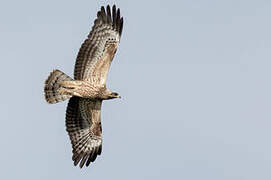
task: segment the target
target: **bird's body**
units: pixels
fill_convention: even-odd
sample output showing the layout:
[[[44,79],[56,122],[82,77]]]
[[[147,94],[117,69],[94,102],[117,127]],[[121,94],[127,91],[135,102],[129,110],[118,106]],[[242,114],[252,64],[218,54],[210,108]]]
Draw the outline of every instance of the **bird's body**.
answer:
[[[109,90],[104,86],[97,86],[87,81],[83,81],[75,80],[73,81],[64,81],[60,84],[60,88],[58,90],[59,93],[63,95],[78,96],[78,97],[87,98],[93,100],[106,100],[119,97],[121,96],[113,96],[112,98],[112,94],[113,92]]]
[[[69,101],[66,112],[66,129],[70,137],[73,149],[73,157],[74,165],[77,165],[80,161],[80,167],[87,166],[96,159],[97,155],[100,155],[102,150],[102,140],[101,111],[102,101],[115,98],[120,98],[119,94],[106,89],[106,80],[109,69],[117,49],[121,36],[123,24],[123,18],[120,17],[120,10],[115,8],[115,4],[112,8],[112,14],[109,4],[107,8],[101,7],[101,10],[97,13],[97,17],[92,28],[92,30],[82,45],[77,56],[74,72],[74,79],[59,70],[53,70],[46,80],[44,90],[45,94],[45,98],[48,103],[52,104],[69,99]]]

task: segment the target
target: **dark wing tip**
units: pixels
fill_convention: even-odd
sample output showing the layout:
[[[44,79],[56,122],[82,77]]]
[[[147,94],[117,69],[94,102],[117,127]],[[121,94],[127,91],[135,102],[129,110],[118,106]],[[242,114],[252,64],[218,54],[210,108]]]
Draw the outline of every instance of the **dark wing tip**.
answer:
[[[113,23],[113,27],[115,30],[116,26],[116,7],[114,4],[112,9]]]
[[[116,5],[114,4],[112,7],[112,9],[116,9]]]
[[[74,162],[74,166],[77,166],[79,163],[79,167],[82,168],[85,164],[87,168],[91,163],[92,162],[94,162],[96,160],[97,156],[101,154],[102,149],[102,145],[101,145],[97,147],[96,146],[93,150],[92,148],[92,151],[87,153],[82,153],[84,152],[78,153],[74,152],[74,154],[72,158],[72,159]]]
[[[121,37],[123,26],[123,17],[121,17],[120,22],[120,24],[119,33]]]
[[[107,11],[107,23],[108,23],[112,24],[111,11],[110,7],[108,4],[106,9]]]
[[[112,7],[112,12],[109,4],[108,6],[107,4],[106,9],[103,5],[100,10],[97,14],[97,19],[101,19],[103,23],[112,25],[113,29],[117,31],[119,34],[120,35],[122,34],[123,24],[123,17],[120,16],[120,11],[119,7],[117,10],[115,3]]]
[[[107,21],[107,17],[104,6],[102,6],[101,9],[100,13],[101,11],[101,17],[104,23],[105,22]]]
[[[85,154],[82,159],[79,166],[80,166],[81,169],[83,167],[85,163],[88,158],[88,154]]]
[[[102,145],[97,148],[99,148],[98,151],[98,155],[101,155],[102,149]]]
[[[120,37],[121,36],[123,27],[123,16],[122,18],[120,14],[120,10],[118,7],[117,11],[116,20],[116,29],[119,33]]]
[[[74,154],[74,157],[72,158],[74,162],[74,166],[78,166],[77,165],[80,161],[82,157],[81,158],[81,154]]]

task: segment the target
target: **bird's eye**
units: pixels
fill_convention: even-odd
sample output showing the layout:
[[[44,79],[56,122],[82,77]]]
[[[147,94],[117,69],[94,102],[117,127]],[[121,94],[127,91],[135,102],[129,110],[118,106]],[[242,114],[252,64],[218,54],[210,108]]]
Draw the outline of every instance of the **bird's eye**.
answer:
[[[118,93],[112,93],[113,96],[118,96]]]

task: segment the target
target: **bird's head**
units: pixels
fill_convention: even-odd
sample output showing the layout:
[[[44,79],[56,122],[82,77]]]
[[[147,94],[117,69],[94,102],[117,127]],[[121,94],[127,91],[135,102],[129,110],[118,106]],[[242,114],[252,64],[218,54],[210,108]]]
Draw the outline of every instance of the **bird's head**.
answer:
[[[121,97],[118,93],[114,92],[110,92],[109,97],[111,98],[109,99],[117,98],[121,98]]]

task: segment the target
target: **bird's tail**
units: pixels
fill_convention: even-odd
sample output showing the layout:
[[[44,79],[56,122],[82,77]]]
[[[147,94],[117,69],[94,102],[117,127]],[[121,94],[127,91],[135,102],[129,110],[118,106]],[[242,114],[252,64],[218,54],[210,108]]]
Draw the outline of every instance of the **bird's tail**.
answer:
[[[64,81],[69,81],[73,80],[73,79],[61,71],[59,70],[53,70],[48,77],[45,82],[44,92],[46,101],[50,104],[54,104],[65,100],[73,96],[60,94],[61,93],[57,90],[60,88],[60,84]]]

